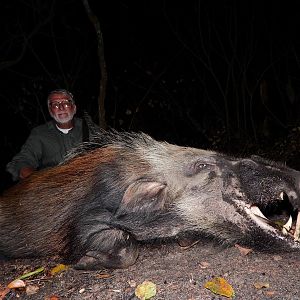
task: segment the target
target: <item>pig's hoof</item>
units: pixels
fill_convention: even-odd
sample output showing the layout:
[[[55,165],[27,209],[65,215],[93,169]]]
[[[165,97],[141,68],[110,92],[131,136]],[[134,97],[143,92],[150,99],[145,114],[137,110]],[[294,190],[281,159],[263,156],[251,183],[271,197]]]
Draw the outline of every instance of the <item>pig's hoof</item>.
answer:
[[[90,256],[86,255],[82,257],[81,258],[73,267],[76,269],[80,269],[91,270],[100,269],[101,267],[100,263],[99,265],[99,261],[97,258]]]
[[[134,249],[122,248],[117,251],[110,251],[106,253],[91,251],[87,252],[85,256],[81,257],[79,261],[73,266],[76,269],[95,270],[103,268],[103,267],[108,268],[126,268],[135,263],[137,259],[138,255],[138,248]]]

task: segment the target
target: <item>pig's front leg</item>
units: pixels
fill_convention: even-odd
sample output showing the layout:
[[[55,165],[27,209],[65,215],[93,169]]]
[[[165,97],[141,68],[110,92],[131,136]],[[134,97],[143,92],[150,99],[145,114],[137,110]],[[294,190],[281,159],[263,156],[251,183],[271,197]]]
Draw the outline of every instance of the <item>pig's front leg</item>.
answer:
[[[84,246],[85,250],[85,253],[74,266],[74,268],[79,269],[93,270],[103,268],[101,267],[112,268],[125,268],[135,263],[138,256],[138,245],[136,240],[132,236],[125,232],[121,230],[112,228],[114,229],[106,229],[92,235],[86,242]]]

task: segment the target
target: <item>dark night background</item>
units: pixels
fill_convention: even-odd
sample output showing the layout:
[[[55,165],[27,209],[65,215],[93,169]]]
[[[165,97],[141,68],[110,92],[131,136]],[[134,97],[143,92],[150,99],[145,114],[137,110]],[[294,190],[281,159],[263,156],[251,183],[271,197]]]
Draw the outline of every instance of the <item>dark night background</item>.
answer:
[[[113,0],[109,1],[89,1],[91,8],[100,21],[103,37],[108,76],[108,83],[105,103],[107,124],[112,128],[145,132],[157,139],[178,144],[216,150],[240,156],[256,154],[286,162],[291,166],[299,169],[297,152],[300,115],[300,19],[296,1],[237,1],[194,0],[184,1],[162,0]],[[97,55],[97,40],[94,28],[88,17],[81,0],[51,0],[47,1],[31,0],[2,0],[1,5],[0,73],[1,79],[1,190],[12,184],[4,167],[19,150],[33,127],[49,119],[46,104],[46,96],[53,88],[68,88],[75,96],[80,116],[85,109],[97,123],[97,100],[101,75]]]

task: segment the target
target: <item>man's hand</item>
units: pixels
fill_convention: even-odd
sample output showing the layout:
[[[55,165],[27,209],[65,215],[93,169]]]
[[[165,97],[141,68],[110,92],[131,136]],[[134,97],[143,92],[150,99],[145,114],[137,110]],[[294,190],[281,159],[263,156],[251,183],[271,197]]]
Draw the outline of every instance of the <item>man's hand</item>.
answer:
[[[21,169],[19,175],[20,179],[24,179],[30,176],[35,170],[34,168],[30,167],[24,167],[22,168]]]

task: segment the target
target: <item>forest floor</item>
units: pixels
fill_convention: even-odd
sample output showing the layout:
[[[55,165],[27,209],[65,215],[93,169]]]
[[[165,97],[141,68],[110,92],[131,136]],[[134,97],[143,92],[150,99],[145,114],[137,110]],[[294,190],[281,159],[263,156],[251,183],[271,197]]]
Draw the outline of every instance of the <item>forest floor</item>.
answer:
[[[207,243],[203,244],[199,243],[188,249],[184,249],[177,244],[172,243],[161,245],[143,245],[137,263],[127,269],[88,271],[75,270],[71,267],[59,273],[50,276],[50,270],[60,262],[56,258],[40,259],[19,259],[0,263],[0,291],[4,292],[6,285],[21,275],[43,266],[45,271],[23,280],[26,284],[25,288],[6,290],[7,294],[0,299],[35,299],[39,300],[84,299],[120,300],[139,299],[135,295],[136,287],[145,281],[150,281],[156,285],[156,295],[152,300],[184,300],[229,299],[227,297],[212,293],[209,289],[204,287],[205,283],[216,277],[223,277],[233,288],[235,295],[234,299],[252,300],[253,299],[292,300],[300,299],[299,280],[300,258],[299,253],[266,254],[253,251],[247,254],[241,252],[238,247],[224,248]]]

